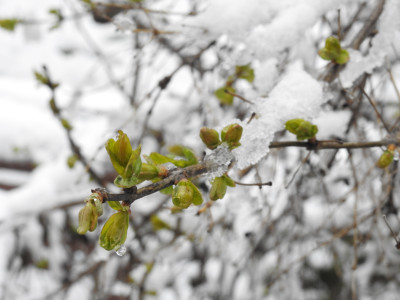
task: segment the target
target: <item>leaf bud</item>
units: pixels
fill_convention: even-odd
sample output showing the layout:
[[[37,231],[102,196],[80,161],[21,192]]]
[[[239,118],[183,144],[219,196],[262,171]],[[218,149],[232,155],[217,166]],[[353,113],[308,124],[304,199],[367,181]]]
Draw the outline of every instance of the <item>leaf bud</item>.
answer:
[[[394,156],[393,151],[387,150],[385,150],[380,157],[376,163],[377,167],[381,168],[385,168],[389,166],[392,162],[394,158]]]
[[[129,223],[129,215],[128,211],[119,211],[111,216],[106,222],[103,227],[100,235],[99,242],[100,246],[106,250],[110,251],[111,250],[117,250],[123,245],[126,240]]]
[[[217,131],[216,130],[204,127],[203,126],[200,130],[200,137],[203,142],[207,147],[208,148],[212,150],[218,147],[218,146],[221,142],[219,138],[219,135]]]
[[[290,132],[296,135],[297,140],[301,140],[310,139],[314,137],[318,131],[318,126],[314,125],[309,122],[302,119],[291,119],[285,123],[285,128]]]
[[[141,180],[151,180],[159,176],[159,169],[155,166],[150,164],[144,163],[143,163],[141,167],[140,174],[139,172],[138,178]]]
[[[218,199],[222,199],[224,196],[226,192],[227,188],[227,184],[224,178],[222,177],[217,177],[213,180],[211,189],[209,194],[209,198],[214,201]]]
[[[172,196],[172,200],[174,205],[181,208],[187,208],[192,204],[194,196],[194,190],[192,186],[188,184],[188,180],[184,179],[178,183],[173,191]]]
[[[222,129],[221,133],[221,137],[222,141],[227,143],[228,144],[230,149],[233,149],[241,145],[239,142],[241,138],[243,130],[242,126],[238,125],[240,124],[235,123],[227,126]]]
[[[80,210],[79,215],[79,225],[77,229],[77,233],[84,235],[89,229],[89,231],[93,231],[96,229],[98,216],[95,205],[91,202],[87,202],[87,204]]]

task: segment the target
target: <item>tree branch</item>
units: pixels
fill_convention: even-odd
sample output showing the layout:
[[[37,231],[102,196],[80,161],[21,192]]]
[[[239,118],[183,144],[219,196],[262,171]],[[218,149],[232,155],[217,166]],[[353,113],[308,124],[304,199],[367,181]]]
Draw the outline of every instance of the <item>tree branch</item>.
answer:
[[[93,194],[95,192],[101,195],[103,199],[103,202],[110,201],[123,201],[130,204],[139,199],[162,190],[168,187],[176,184],[183,179],[189,179],[203,175],[214,170],[217,166],[207,161],[202,161],[204,162],[184,168],[176,168],[169,172],[167,177],[157,182],[152,183],[139,189],[131,189],[127,190],[123,193],[108,193],[107,190],[101,188],[92,190]],[[310,140],[305,142],[301,141],[272,142],[269,146],[271,148],[302,147],[311,150],[336,149],[349,149],[364,148],[381,147],[393,144],[400,146],[400,141],[395,139],[387,139],[387,140],[368,142],[345,142],[326,140]],[[267,183],[262,183],[248,184],[258,186],[265,185],[269,185],[273,184],[269,182]],[[238,185],[248,185],[240,183],[236,182]]]
[[[96,192],[100,194],[103,198],[103,202],[108,201],[124,201],[130,204],[138,199],[142,198],[178,183],[181,179],[187,179],[199,176],[209,172],[215,167],[208,162],[202,162],[202,163],[184,168],[180,169],[176,168],[171,171],[169,176],[162,180],[148,185],[130,193],[115,194],[109,193],[103,189],[96,189],[91,192]]]

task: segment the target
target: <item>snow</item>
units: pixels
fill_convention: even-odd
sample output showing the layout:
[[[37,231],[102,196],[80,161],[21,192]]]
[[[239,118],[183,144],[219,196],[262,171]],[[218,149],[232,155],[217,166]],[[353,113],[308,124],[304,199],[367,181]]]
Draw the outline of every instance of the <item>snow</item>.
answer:
[[[242,146],[232,151],[237,161],[238,168],[241,169],[258,162],[270,151],[268,146],[273,139],[276,131],[284,129],[284,125],[286,121],[299,117],[309,120],[317,116],[321,109],[321,106],[324,102],[321,84],[305,72],[300,64],[294,64],[287,72],[282,79],[273,89],[268,97],[258,99],[254,111],[258,114],[256,118],[248,124],[243,124],[243,135],[241,140]]]
[[[400,20],[398,17],[400,13],[400,2],[396,0],[388,0],[385,4],[384,9],[378,23],[377,28],[378,33],[372,40],[372,46],[368,54],[364,55],[358,51],[350,51],[350,56],[351,58],[344,71],[340,75],[341,82],[344,88],[348,88],[352,86],[353,82],[364,73],[370,74],[375,68],[383,66],[385,67],[389,67],[390,61],[398,59],[398,54],[400,51]]]
[[[0,282],[16,289],[16,299],[26,299],[28,291],[39,298],[46,292],[57,290],[64,271],[63,262],[71,261],[73,275],[83,271],[93,262],[104,261],[98,279],[103,291],[128,294],[137,287],[115,278],[117,271],[128,263],[128,259],[137,259],[130,273],[137,283],[144,277],[146,262],[155,261],[154,270],[149,274],[145,287],[158,292],[154,299],[195,299],[227,295],[234,299],[262,298],[265,281],[309,252],[315,245],[316,239],[352,224],[356,194],[352,191],[354,178],[349,167],[349,153],[345,150],[338,151],[329,170],[330,153],[313,153],[308,162],[302,165],[296,176],[295,171],[306,150],[290,149],[270,151],[268,145],[284,127],[286,120],[303,117],[319,126],[318,139],[328,139],[334,136],[359,138],[360,134],[353,130],[346,136],[346,127],[351,116],[351,110],[330,111],[330,105],[323,105],[331,98],[317,79],[319,70],[316,45],[322,42],[327,25],[321,24],[321,17],[349,7],[349,17],[362,0],[321,1],[317,0],[211,0],[195,2],[204,9],[195,17],[162,14],[149,16],[160,29],[171,27],[179,33],[165,38],[183,48],[181,54],[196,53],[197,48],[215,39],[218,43],[202,56],[202,68],[212,68],[202,75],[187,66],[180,69],[160,96],[149,119],[148,134],[141,141],[144,154],[162,149],[163,145],[178,143],[192,146],[199,155],[205,149],[198,137],[199,127],[208,126],[221,130],[226,124],[239,123],[244,129],[241,146],[231,153],[223,147],[207,152],[206,160],[218,166],[208,177],[223,175],[234,157],[239,170],[258,163],[248,174],[229,169],[231,177],[247,183],[273,180],[273,187],[229,187],[224,199],[213,202],[204,214],[197,215],[199,208],[193,206],[179,214],[170,214],[171,200],[155,194],[132,205],[132,218],[137,231],[129,230],[126,246],[129,252],[121,258],[98,247],[92,252],[70,250],[65,235],[65,227],[77,225],[78,206],[68,210],[52,210],[55,206],[85,199],[96,184],[90,180],[81,164],[70,170],[65,163],[71,152],[65,131],[48,107],[50,91],[33,80],[33,71],[46,64],[55,80],[61,82],[57,95],[63,114],[73,125],[72,136],[94,167],[103,168],[106,164],[105,142],[118,128],[128,132],[134,144],[138,143],[145,118],[158,93],[147,96],[164,76],[168,75],[181,63],[180,58],[154,44],[159,37],[140,35],[143,49],[133,52],[131,33],[118,31],[113,24],[97,25],[88,16],[76,23],[70,20],[56,31],[48,32],[48,23],[27,27],[18,27],[13,34],[0,29],[2,67],[0,71],[0,141],[0,154],[2,159],[31,159],[40,165],[28,174],[7,173],[8,178],[19,176],[22,186],[11,191],[0,191],[1,244],[8,246],[0,249]],[[372,46],[369,52],[350,50],[351,60],[339,77],[344,87],[351,87],[355,79],[363,73],[391,66],[399,52],[400,4],[397,0],[387,0],[377,33],[371,40]],[[375,149],[376,155],[366,158],[354,150],[353,161],[360,175],[359,212],[370,212],[385,194],[386,173],[370,170],[382,149]],[[11,249],[20,241],[13,232],[18,227],[23,244],[35,248],[34,255],[50,257],[51,269],[41,273],[32,265],[15,284],[9,283],[7,264]],[[255,83],[238,82],[238,91],[255,104],[248,104],[235,99],[232,107],[221,106],[212,94],[237,65],[250,63],[255,72]],[[12,15],[50,20],[47,9],[58,6],[69,15],[83,3],[43,0],[33,2],[21,1],[1,1],[1,17]],[[277,295],[305,299],[299,274],[300,266],[296,264],[264,298],[272,299]],[[173,240],[175,232],[150,232],[146,215],[161,205],[160,216],[175,228],[180,223],[181,236]],[[186,12],[194,5],[190,1],[147,1],[150,8]],[[357,128],[366,140],[379,140],[383,134],[371,120],[360,117]],[[92,293],[93,280],[88,276],[74,285],[64,299],[72,299]],[[130,106],[127,96],[132,88],[132,71],[138,61],[142,70],[135,107]],[[333,263],[329,247],[310,255],[311,264],[317,269]],[[42,245],[43,226],[36,219],[41,212],[50,215],[51,248]],[[371,238],[382,243],[368,250],[375,254],[386,246],[390,238],[386,229],[378,228]],[[83,26],[105,56],[100,60],[79,29]],[[341,257],[349,248],[338,248],[336,262],[341,263]],[[119,16],[121,25],[131,18],[127,12]],[[84,238],[96,240],[101,227]],[[125,85],[122,90],[113,84],[111,79],[120,80]],[[385,264],[397,262],[393,248],[390,259]],[[205,280],[194,287],[192,279]],[[394,190],[394,201],[398,204],[398,190]],[[388,287],[387,295],[396,291],[396,287]],[[397,81],[399,72],[394,65],[393,73]],[[347,276],[352,272],[344,267],[342,272]],[[107,66],[113,65],[113,79]],[[253,111],[257,117],[247,123]],[[368,171],[373,179],[364,181]],[[293,184],[284,189],[293,175]],[[326,187],[328,197],[319,191]],[[24,279],[29,290],[22,290]],[[397,100],[391,92],[389,100]],[[396,215],[388,218],[395,223]],[[319,175],[320,169],[328,174]]]

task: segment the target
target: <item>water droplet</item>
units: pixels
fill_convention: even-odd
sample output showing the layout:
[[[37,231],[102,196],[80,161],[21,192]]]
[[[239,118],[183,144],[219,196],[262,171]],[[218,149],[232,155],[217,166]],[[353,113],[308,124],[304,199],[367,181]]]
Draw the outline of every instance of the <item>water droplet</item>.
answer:
[[[119,249],[115,251],[117,255],[122,257],[125,253],[126,253],[127,249],[125,245],[121,245]]]

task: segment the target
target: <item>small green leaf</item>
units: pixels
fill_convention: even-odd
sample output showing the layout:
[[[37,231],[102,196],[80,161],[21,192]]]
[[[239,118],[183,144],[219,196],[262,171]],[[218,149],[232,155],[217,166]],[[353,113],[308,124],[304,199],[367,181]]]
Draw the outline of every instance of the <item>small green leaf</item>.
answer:
[[[222,177],[224,180],[227,186],[231,187],[235,187],[236,185],[234,181],[235,180],[233,180],[226,174],[225,173]]]
[[[94,204],[90,202],[87,202],[85,206],[80,210],[79,215],[79,225],[77,229],[77,233],[82,235],[86,233],[89,229],[89,231],[93,231],[96,229],[98,216],[96,208]]]
[[[125,169],[129,162],[133,151],[129,139],[127,135],[121,131],[118,131],[117,142],[113,139],[109,139],[106,144],[106,149],[109,155],[111,161],[114,167],[118,174],[124,177]]]
[[[173,190],[173,186],[170,186],[161,190],[159,191],[163,194],[168,195],[172,195],[174,188]]]
[[[121,246],[126,240],[128,227],[129,227],[129,213],[126,211],[119,211],[111,216],[106,222],[103,227],[100,235],[99,242],[100,246],[106,250],[110,251],[111,250],[118,250]]]
[[[136,177],[139,175],[141,168],[142,164],[140,156],[141,150],[141,145],[139,145],[136,149],[131,152],[131,155],[127,164],[125,167],[123,177],[125,178],[129,178],[133,176]]]
[[[217,177],[213,180],[211,189],[209,194],[209,198],[213,201],[217,200],[218,199],[222,199],[225,195],[227,187],[227,185],[225,179],[222,177]]]
[[[10,18],[12,19],[0,19],[0,27],[6,30],[10,31],[14,31],[17,24],[21,23],[22,21],[22,20],[14,18]]]
[[[214,94],[219,100],[222,104],[227,105],[232,105],[233,103],[233,96],[225,92],[225,90],[227,90],[232,93],[235,93],[236,91],[233,87],[229,86],[225,86],[218,89],[214,92]]]
[[[107,201],[108,205],[114,210],[118,211],[122,211],[123,209],[123,208],[119,201]]]
[[[296,135],[297,140],[302,140],[314,138],[316,134],[318,131],[318,126],[314,125],[309,122],[302,119],[294,119],[287,121],[285,124],[285,128],[290,132]]]
[[[64,128],[68,131],[72,130],[72,126],[70,125],[69,121],[65,119],[61,119],[61,123]]]
[[[202,127],[200,130],[200,137],[203,142],[207,147],[208,148],[212,150],[218,147],[221,143],[220,138],[219,140],[219,135],[217,131],[213,129],[205,127]]]
[[[192,204],[194,196],[194,190],[192,186],[193,185],[190,185],[188,180],[184,179],[182,179],[176,186],[173,191],[172,196],[172,201],[175,206],[182,208],[187,208]]]
[[[394,157],[393,151],[387,150],[385,150],[380,157],[376,164],[378,168],[385,168],[389,166],[393,161]]]
[[[138,174],[138,179],[143,180],[152,180],[158,177],[159,175],[159,169],[155,166],[151,164],[146,163],[142,163],[141,169],[139,175]]]
[[[327,38],[325,42],[325,47],[329,52],[338,54],[340,51],[341,47],[340,42],[336,37],[332,36],[331,36]]]
[[[49,83],[49,81],[47,77],[41,73],[40,72],[34,71],[34,73],[36,80],[40,83],[44,85],[48,85]]]
[[[227,126],[222,129],[221,134],[221,138],[222,142],[226,142],[231,150],[241,145],[239,142],[241,138],[243,130],[242,126],[236,123]]]
[[[78,156],[74,154],[75,155],[70,155],[67,160],[67,164],[70,169],[72,169],[75,165],[78,160]]]
[[[49,269],[49,261],[46,259],[41,259],[35,263],[35,266],[39,269],[47,269],[45,270]]]
[[[171,228],[171,226],[167,223],[158,217],[158,215],[154,214],[153,214],[150,219],[150,221],[152,224],[154,230],[156,231],[166,229],[166,230],[170,230]]]
[[[185,166],[193,165],[198,163],[197,157],[196,156],[192,149],[189,148],[181,145],[173,145],[168,148],[168,151],[173,154],[180,157],[185,158],[187,162],[183,164]],[[170,162],[175,163],[173,164],[178,163],[178,165],[182,165],[182,164],[182,160],[177,160],[171,159]]]
[[[349,52],[344,49],[341,48],[340,41],[335,37],[331,36],[326,39],[325,43],[325,47],[319,50],[318,53],[321,58],[325,60],[329,60],[337,64],[344,64],[348,62],[350,57],[349,56]]]
[[[345,64],[349,61],[350,57],[348,51],[344,49],[341,49],[340,54],[336,59],[336,63],[342,65],[340,64]]]
[[[121,188],[129,188],[139,184],[140,180],[136,177],[134,176],[126,178],[125,178],[120,175],[119,175],[115,178],[114,183],[115,185]]]
[[[236,74],[237,78],[245,79],[246,80],[250,83],[252,83],[253,82],[255,77],[254,72],[250,65],[244,65],[240,66],[236,66]]]

